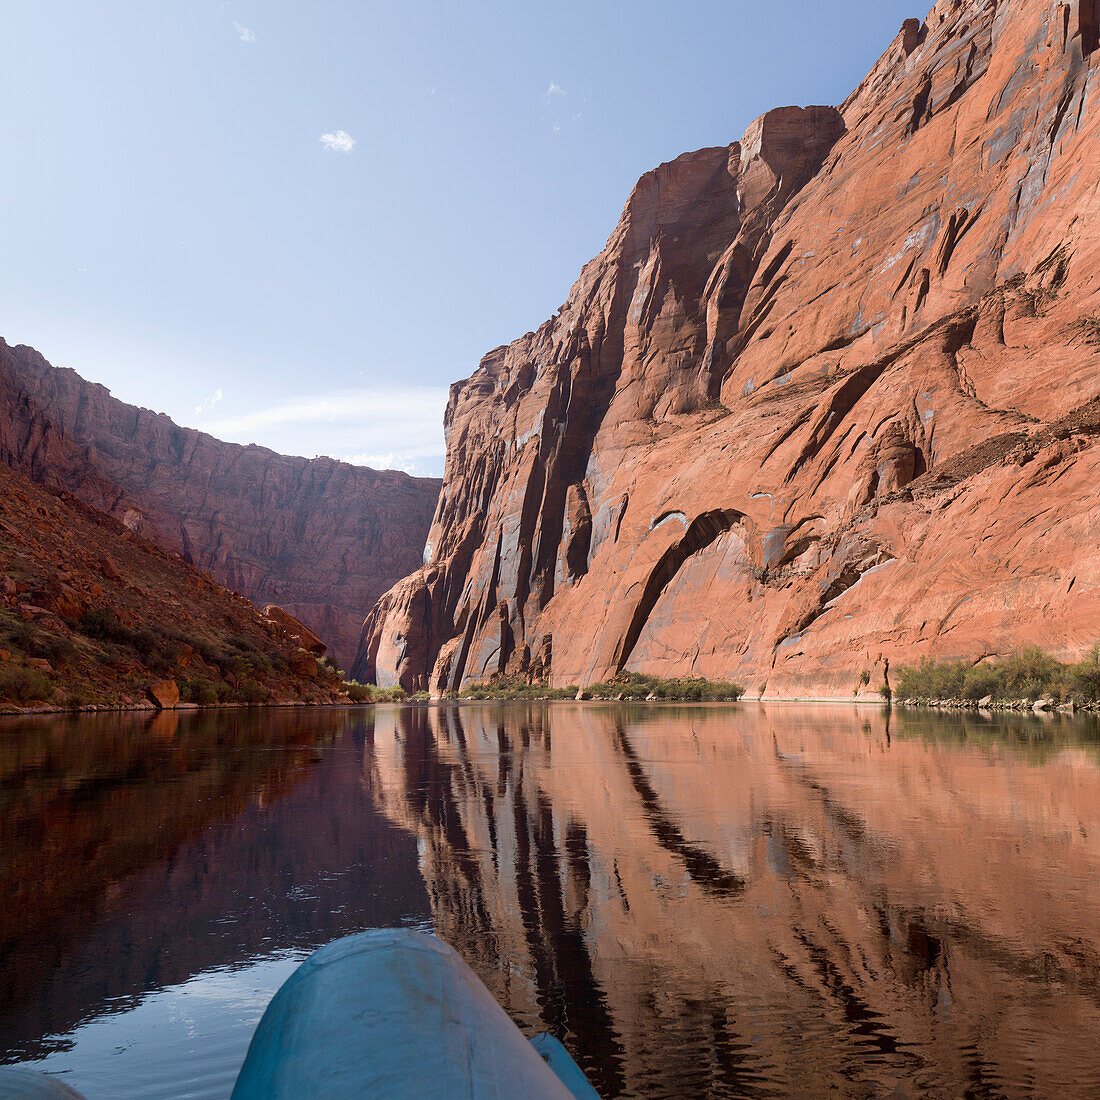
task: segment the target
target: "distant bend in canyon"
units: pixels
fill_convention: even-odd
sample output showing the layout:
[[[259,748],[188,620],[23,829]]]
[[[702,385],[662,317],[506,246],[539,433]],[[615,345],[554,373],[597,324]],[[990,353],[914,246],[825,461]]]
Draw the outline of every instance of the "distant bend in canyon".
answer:
[[[376,471],[325,458],[309,459],[280,455],[264,448],[225,443],[199,431],[178,426],[166,416],[119,402],[102,386],[87,382],[72,370],[55,368],[31,348],[0,343],[0,460],[41,484],[70,492],[207,572],[218,582],[262,605],[276,603],[318,634],[344,669],[353,662],[364,615],[387,588],[419,563],[441,482],[396,471]]]
[[[445,417],[448,463],[422,566],[388,591],[367,618],[354,668],[360,678],[441,692],[503,673],[550,678],[555,685],[592,683],[624,670],[739,680],[752,695],[849,697],[885,686],[889,668],[929,655],[980,660],[1032,644],[1075,657],[1100,635],[1100,185],[1100,4],[1095,0],[941,0],[924,21],[909,19],[873,70],[841,107],[780,108],[755,121],[739,142],[682,155],[639,180],[605,249],[584,268],[563,307],[536,331],[489,353],[470,378],[453,386]]]

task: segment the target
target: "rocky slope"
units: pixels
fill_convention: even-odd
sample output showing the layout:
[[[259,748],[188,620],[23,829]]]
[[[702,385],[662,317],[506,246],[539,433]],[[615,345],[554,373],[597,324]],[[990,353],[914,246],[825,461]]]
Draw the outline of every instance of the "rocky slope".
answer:
[[[538,330],[488,354],[470,379],[453,386],[446,415],[448,462],[423,566],[385,595],[367,621],[355,667],[358,676],[440,691],[505,672],[583,685],[624,670],[730,679],[771,696],[850,696],[882,687],[889,666],[928,654],[977,660],[1033,643],[1075,657],[1100,634],[1100,448],[1100,60],[1097,0],[941,0],[924,21],[910,19],[869,75],[841,107],[779,108],[755,122],[739,142],[683,155],[640,179],[605,250],[585,267],[562,309]]]
[[[119,402],[104,387],[87,382],[71,370],[54,368],[33,349],[0,343],[0,460],[42,483],[70,492],[121,520],[126,526],[209,572],[219,582],[261,604],[278,603],[322,637],[344,669],[354,656],[364,614],[390,585],[419,564],[440,481],[357,467],[325,458],[311,460],[284,456],[256,446],[242,447],[175,424],[166,416]]]
[[[248,600],[217,585],[211,577],[70,494],[50,492],[0,464],[0,713],[40,707],[132,706],[173,707],[182,698],[188,703],[346,702],[339,678],[290,629],[295,621],[266,619]]]

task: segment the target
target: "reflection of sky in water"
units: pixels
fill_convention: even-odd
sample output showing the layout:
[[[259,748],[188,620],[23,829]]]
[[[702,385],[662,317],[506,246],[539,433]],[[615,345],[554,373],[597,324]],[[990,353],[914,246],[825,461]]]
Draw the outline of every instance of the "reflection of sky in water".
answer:
[[[59,1076],[91,1100],[180,1100],[217,1095],[228,1096],[254,1029],[272,996],[305,956],[307,952],[281,952],[239,968],[222,968],[199,974],[186,982],[148,995],[134,1007],[101,1015],[54,1039],[66,1048],[25,1066]],[[181,1080],[180,1067],[188,1066],[186,1085]]]

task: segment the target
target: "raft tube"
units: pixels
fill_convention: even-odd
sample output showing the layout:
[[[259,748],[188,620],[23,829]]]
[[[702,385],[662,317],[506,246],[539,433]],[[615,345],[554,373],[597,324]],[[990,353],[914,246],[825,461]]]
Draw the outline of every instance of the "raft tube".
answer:
[[[548,1034],[528,1040],[453,948],[431,936],[407,930],[371,930],[333,942],[307,958],[277,992],[259,1023],[232,1094],[232,1100],[346,1100],[353,1097],[390,1098],[475,1098],[479,1100],[599,1100],[598,1095],[561,1044]]]
[[[20,1068],[0,1068],[0,1100],[84,1100],[83,1096],[56,1078],[36,1071]]]

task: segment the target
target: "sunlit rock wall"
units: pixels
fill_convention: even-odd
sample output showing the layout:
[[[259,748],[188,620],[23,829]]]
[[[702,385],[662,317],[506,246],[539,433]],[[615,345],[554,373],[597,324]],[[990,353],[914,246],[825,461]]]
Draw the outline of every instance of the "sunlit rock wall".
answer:
[[[1100,614],[1100,450],[1100,64],[1091,4],[1026,0],[942,0],[923,21],[912,19],[844,105],[770,111],[733,143],[684,155],[641,178],[603,252],[586,266],[559,312],[536,331],[488,354],[470,379],[453,386],[446,416],[448,463],[424,566],[390,590],[367,619],[356,664],[360,677],[440,692],[504,672],[584,685],[624,669],[737,680],[753,695],[849,697],[885,686],[889,668],[926,655],[978,659],[1034,643],[1071,657],[1094,643]]]

